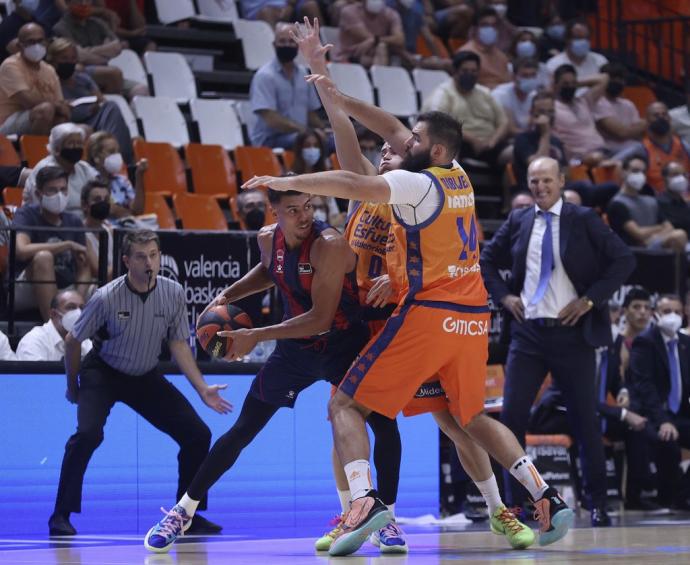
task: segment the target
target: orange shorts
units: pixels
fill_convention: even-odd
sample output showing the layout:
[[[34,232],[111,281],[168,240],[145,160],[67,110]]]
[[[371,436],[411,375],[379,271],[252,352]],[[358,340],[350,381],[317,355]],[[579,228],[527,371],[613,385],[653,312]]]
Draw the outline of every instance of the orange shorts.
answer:
[[[447,409],[465,425],[484,408],[490,314],[487,306],[468,306],[427,301],[403,306],[386,321],[384,327],[369,341],[338,387],[365,407],[392,418],[405,408],[406,415]],[[441,387],[433,387],[433,381],[437,381]],[[422,387],[427,382],[427,391]]]

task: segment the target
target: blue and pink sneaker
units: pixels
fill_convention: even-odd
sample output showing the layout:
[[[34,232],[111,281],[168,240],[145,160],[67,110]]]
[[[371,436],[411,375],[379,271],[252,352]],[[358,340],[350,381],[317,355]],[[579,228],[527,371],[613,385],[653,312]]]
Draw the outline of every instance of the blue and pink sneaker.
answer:
[[[380,548],[381,553],[388,554],[403,554],[408,553],[408,547],[404,538],[404,533],[393,520],[384,527],[372,533],[369,540],[373,545]]]
[[[144,541],[145,548],[154,553],[167,553],[170,549],[178,537],[184,535],[191,525],[192,521],[192,517],[188,516],[184,508],[179,505],[177,505],[167,512],[163,507],[161,510],[166,515],[162,519],[147,532]]]

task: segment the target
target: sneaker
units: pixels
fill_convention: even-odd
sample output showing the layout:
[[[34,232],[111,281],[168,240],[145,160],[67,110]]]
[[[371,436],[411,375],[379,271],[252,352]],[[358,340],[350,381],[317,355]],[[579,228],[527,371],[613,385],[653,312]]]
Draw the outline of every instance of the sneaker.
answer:
[[[188,516],[184,508],[177,505],[168,512],[163,507],[161,510],[166,516],[162,519],[147,532],[144,542],[146,549],[155,553],[167,553],[178,537],[183,535],[190,527],[192,522],[192,518]]]
[[[339,536],[342,530],[342,527],[345,521],[345,513],[343,513],[338,516],[335,516],[329,524],[334,526],[334,528],[315,541],[315,549],[318,551],[328,551],[335,538]]]
[[[563,538],[574,522],[574,512],[569,508],[560,495],[553,487],[549,487],[544,493],[541,499],[534,502],[535,508],[534,519],[539,521],[540,525],[539,544],[543,546],[549,545]]]
[[[329,550],[329,556],[344,556],[356,552],[373,532],[380,529],[393,520],[393,516],[382,501],[378,498],[376,490],[370,490],[365,496],[352,501],[350,509],[342,526],[341,532],[334,540]]]
[[[490,524],[491,531],[496,534],[506,536],[511,546],[515,549],[526,549],[534,543],[535,539],[535,535],[531,528],[519,521],[516,516],[517,510],[508,509],[504,504],[496,509],[491,517]]]
[[[375,546],[380,548],[381,553],[388,554],[404,554],[408,553],[408,547],[404,538],[404,533],[397,525],[394,521],[381,529],[373,532],[368,540]]]

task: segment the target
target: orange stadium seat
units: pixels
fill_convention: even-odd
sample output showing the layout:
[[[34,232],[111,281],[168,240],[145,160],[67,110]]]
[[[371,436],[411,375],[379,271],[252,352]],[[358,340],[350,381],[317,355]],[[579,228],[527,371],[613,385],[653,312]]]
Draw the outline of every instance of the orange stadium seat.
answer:
[[[416,47],[417,53],[423,57],[429,57],[434,55],[432,48],[420,33],[417,38]],[[432,34],[434,46],[437,48],[440,57],[450,58],[450,54],[447,47],[443,42],[440,37]]]
[[[641,116],[644,117],[648,106],[657,100],[657,98],[653,90],[647,86],[643,85],[638,86],[626,86],[623,91],[622,97],[631,100],[635,105]]]
[[[218,203],[213,196],[202,194],[195,194],[180,192],[173,195],[173,200],[178,217],[180,218],[184,229],[201,230],[208,230],[227,231],[227,223]]]
[[[151,192],[146,192],[145,197],[144,214],[154,214],[157,216],[160,229],[177,229],[175,218],[163,195],[159,193]]]
[[[21,166],[21,160],[12,143],[8,138],[3,135],[0,135],[0,165],[5,166]]]
[[[586,165],[582,164],[575,166],[570,166],[568,170],[569,172],[569,180],[574,181],[579,181],[581,180],[590,181],[588,169]]]
[[[279,162],[276,156],[270,148],[263,147],[240,146],[235,149],[235,162],[238,170],[240,171],[243,182],[255,176],[266,175],[279,176],[283,173]]]
[[[606,166],[598,166],[591,169],[591,173],[593,181],[597,184],[607,182],[619,182],[619,168],[615,165],[610,165]]]
[[[27,163],[29,167],[35,167],[38,162],[49,155],[47,146],[48,142],[48,136],[34,135],[22,135],[20,138],[20,148],[24,159]]]
[[[19,207],[22,205],[23,195],[23,189],[20,187],[5,187],[2,192],[4,205],[7,205]]]
[[[168,143],[154,142],[147,142],[142,139],[135,139],[133,144],[135,157],[137,161],[143,158],[148,160],[148,169],[144,175],[144,187],[147,192],[159,192],[168,195],[172,193],[187,192],[186,175],[184,165],[176,149]]]
[[[191,143],[185,146],[185,153],[188,164],[191,170],[194,193],[208,195],[224,199],[237,194],[237,183],[235,167],[224,148],[220,145],[207,145],[196,143]]]

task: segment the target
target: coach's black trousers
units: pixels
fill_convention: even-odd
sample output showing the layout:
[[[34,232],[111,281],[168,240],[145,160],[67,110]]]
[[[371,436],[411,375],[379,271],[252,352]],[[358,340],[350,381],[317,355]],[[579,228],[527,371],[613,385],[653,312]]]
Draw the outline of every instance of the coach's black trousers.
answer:
[[[65,449],[55,507],[56,512],[67,514],[81,511],[82,488],[84,475],[91,456],[103,440],[103,429],[110,411],[114,404],[119,401],[127,405],[158,429],[171,437],[180,447],[178,455],[178,472],[179,476],[176,500],[181,498],[207,454],[211,439],[211,432],[182,393],[176,388],[156,369],[144,375],[135,377],[118,372],[103,362],[94,351],[87,355],[82,364],[78,399],[77,432],[68,439]],[[198,508],[206,509],[206,498]]]

